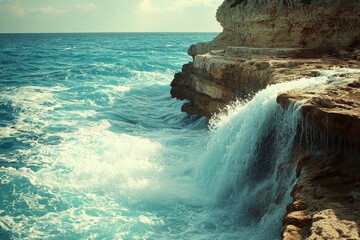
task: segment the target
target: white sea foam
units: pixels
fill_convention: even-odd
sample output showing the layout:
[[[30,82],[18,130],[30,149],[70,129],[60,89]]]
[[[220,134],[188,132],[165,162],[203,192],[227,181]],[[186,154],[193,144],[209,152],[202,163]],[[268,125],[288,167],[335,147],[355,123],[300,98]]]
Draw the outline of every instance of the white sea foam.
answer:
[[[147,85],[159,84],[160,85],[167,85],[169,81],[172,77],[174,73],[172,70],[168,69],[164,72],[156,71],[145,71],[131,70],[129,71],[133,74],[132,81],[134,81],[137,86],[139,83]]]
[[[1,102],[11,102],[11,107],[15,108],[19,107],[25,110],[30,111],[49,111],[54,109],[54,108],[59,106],[56,100],[53,95],[54,92],[59,92],[67,90],[63,87],[50,87],[52,88],[45,87],[31,86],[22,87],[16,88],[13,87],[9,88],[5,88],[0,97]]]
[[[62,140],[60,144],[52,145],[34,144],[32,151],[36,151],[39,155],[35,155],[33,159],[27,160],[34,163],[39,160],[39,156],[43,156],[41,161],[49,167],[43,167],[39,172],[34,172],[26,168],[19,169],[22,175],[27,177],[34,184],[47,186],[52,188],[67,189],[73,190],[78,189],[94,191],[107,189],[107,191],[120,191],[124,192],[133,189],[138,190],[153,184],[152,180],[161,172],[163,168],[160,164],[156,162],[156,155],[161,148],[161,144],[143,138],[122,134],[116,134],[107,130],[110,124],[106,121],[102,121],[89,126],[83,127],[74,132],[60,134]]]
[[[128,86],[123,86],[110,85],[106,87],[110,87],[109,88],[116,92],[126,92],[130,90],[130,87]]]

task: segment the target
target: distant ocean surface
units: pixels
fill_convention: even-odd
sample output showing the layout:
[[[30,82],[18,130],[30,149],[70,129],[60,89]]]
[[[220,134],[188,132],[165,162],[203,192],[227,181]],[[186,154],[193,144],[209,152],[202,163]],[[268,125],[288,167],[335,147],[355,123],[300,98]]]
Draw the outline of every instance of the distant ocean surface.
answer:
[[[0,239],[157,239],[224,240],[241,239],[270,240],[280,238],[281,222],[295,179],[293,166],[288,161],[299,120],[297,105],[284,112],[275,100],[279,92],[324,81],[327,77],[301,80],[272,86],[260,92],[246,104],[239,102],[209,122],[204,118],[187,116],[179,110],[183,102],[170,98],[170,82],[183,64],[192,60],[187,54],[187,47],[193,43],[212,40],[217,33],[71,33],[65,34],[0,34]]]

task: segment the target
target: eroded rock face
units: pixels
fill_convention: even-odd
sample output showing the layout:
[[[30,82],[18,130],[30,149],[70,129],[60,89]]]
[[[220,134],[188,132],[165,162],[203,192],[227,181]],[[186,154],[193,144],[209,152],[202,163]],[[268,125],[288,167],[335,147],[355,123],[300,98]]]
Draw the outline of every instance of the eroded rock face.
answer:
[[[312,148],[304,147],[297,155],[299,178],[292,191],[293,202],[287,206],[287,213],[283,220],[284,225],[282,238],[287,240],[298,239],[360,239],[360,195],[359,154],[360,152],[351,152],[348,146],[339,147],[336,151],[324,150],[323,146],[312,146]]]
[[[336,75],[332,77],[335,82],[317,89],[304,89],[291,91],[278,96],[277,101],[285,108],[291,104],[300,101],[304,103],[301,109],[303,121],[297,142],[298,147],[294,154],[294,159],[297,163],[297,174],[298,180],[292,191],[293,202],[287,208],[287,213],[283,220],[284,225],[282,239],[360,239],[360,112],[360,69],[353,73]]]

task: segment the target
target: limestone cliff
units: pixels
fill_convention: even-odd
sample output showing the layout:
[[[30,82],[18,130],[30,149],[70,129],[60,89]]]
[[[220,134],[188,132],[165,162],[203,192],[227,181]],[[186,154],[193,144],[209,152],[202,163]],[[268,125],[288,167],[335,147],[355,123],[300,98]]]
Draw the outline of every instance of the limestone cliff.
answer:
[[[282,239],[360,239],[360,62],[360,0],[335,0],[225,0],[217,12],[217,19],[223,27],[223,32],[211,42],[194,44],[188,50],[194,61],[184,65],[182,71],[176,74],[171,84],[171,97],[189,101],[181,109],[191,115],[198,115],[210,117],[232,101],[251,98],[255,93],[270,84],[306,77],[317,76],[330,69],[348,68],[353,70],[332,77],[332,82],[316,89],[304,89],[281,94],[277,100],[285,109],[292,103],[301,101],[305,104],[301,107],[302,119],[292,158],[288,160],[297,165],[297,174],[298,180],[292,191],[293,202],[287,207],[287,212],[283,220]]]
[[[353,64],[346,62],[340,63],[338,58],[334,61],[328,58],[329,55],[339,56],[348,52],[353,52],[360,44],[360,1],[334,0],[276,0],[272,1],[258,0],[227,0],[218,8],[217,18],[225,30],[211,42],[195,44],[189,48],[189,54],[194,58],[193,62],[183,66],[182,72],[176,75],[172,83],[171,95],[176,98],[190,101],[183,106],[182,110],[190,114],[211,116],[215,112],[230,101],[239,98],[245,98],[269,84],[302,76],[309,76],[312,71],[328,68],[335,65],[349,66]],[[354,52],[353,59],[359,57],[359,53]],[[327,56],[323,57],[324,52]]]

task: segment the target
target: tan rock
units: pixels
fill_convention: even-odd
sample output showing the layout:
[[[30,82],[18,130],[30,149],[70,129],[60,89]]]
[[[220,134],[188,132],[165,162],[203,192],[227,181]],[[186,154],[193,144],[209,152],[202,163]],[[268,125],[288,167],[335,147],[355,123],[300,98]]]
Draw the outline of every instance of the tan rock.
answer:
[[[287,225],[283,231],[282,238],[282,239],[287,240],[292,240],[301,239],[302,234],[301,231],[302,229],[293,225]]]
[[[315,214],[313,218],[314,220],[313,224],[311,228],[311,233],[312,233],[308,239],[310,240],[321,239],[360,239],[357,223],[353,221],[343,220],[339,220],[333,209],[326,209]]]
[[[311,216],[307,214],[303,211],[294,211],[285,216],[284,221],[285,224],[292,225],[299,227],[304,227],[309,225],[310,223],[311,225],[312,218]]]

